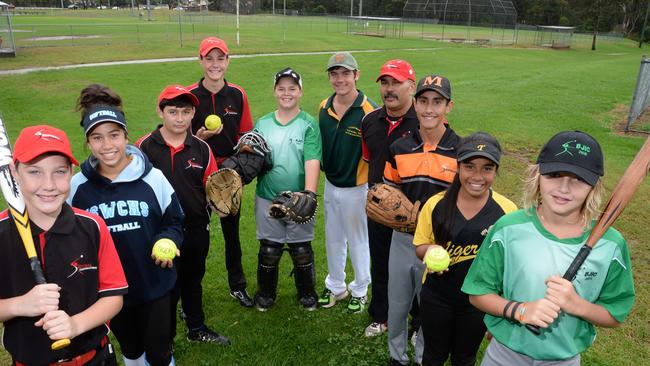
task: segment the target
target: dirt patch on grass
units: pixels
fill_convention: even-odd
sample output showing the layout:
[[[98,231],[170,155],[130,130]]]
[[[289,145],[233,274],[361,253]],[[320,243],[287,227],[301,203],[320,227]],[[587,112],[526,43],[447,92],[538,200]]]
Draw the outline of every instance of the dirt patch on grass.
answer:
[[[628,122],[629,106],[624,104],[618,104],[610,111],[608,113],[613,120],[612,127],[613,132],[620,136],[647,136],[650,132],[650,109],[643,112],[636,121],[634,121],[630,127],[630,131],[625,131]]]

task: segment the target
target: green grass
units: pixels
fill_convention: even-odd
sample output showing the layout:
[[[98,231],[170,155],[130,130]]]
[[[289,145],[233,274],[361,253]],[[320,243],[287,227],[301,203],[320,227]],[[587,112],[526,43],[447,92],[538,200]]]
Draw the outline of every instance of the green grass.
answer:
[[[380,100],[374,79],[382,63],[391,58],[403,58],[411,61],[419,77],[433,71],[451,78],[456,106],[449,117],[453,127],[463,136],[480,129],[494,134],[501,142],[506,151],[495,189],[516,201],[520,199],[521,176],[525,165],[533,159],[541,146],[553,133],[565,129],[579,129],[589,132],[600,141],[606,156],[606,187],[611,189],[642,143],[641,138],[618,135],[614,125],[626,117],[616,110],[630,103],[642,52],[630,43],[603,44],[597,53],[581,50],[557,51],[542,49],[489,48],[449,45],[439,49],[355,54],[362,70],[359,87],[376,101]],[[289,256],[282,258],[278,302],[268,314],[242,308],[229,297],[221,234],[217,220],[213,220],[213,239],[204,286],[207,323],[230,337],[234,344],[227,348],[189,343],[179,336],[176,343],[177,362],[181,365],[379,365],[388,359],[386,336],[367,340],[361,333],[370,320],[366,313],[356,315],[346,314],[344,306],[308,313],[298,307],[290,271],[291,263]],[[169,63],[91,68],[1,77],[0,109],[13,139],[27,124],[50,123],[65,129],[72,138],[75,155],[80,158],[88,155],[73,104],[80,89],[93,81],[110,85],[124,98],[132,141],[151,130],[159,122],[155,112],[156,96],[165,85],[173,83],[190,84],[200,77],[201,71],[196,62]],[[650,199],[650,184],[646,181],[615,226],[627,237],[631,249],[637,295],[636,305],[627,322],[620,329],[600,329],[595,345],[583,354],[583,365],[641,365],[650,359],[649,294],[650,260],[648,243],[650,215],[645,205]],[[296,68],[304,77],[303,108],[314,114],[320,101],[331,93],[324,71],[328,55],[301,55],[232,59],[227,79],[243,86],[248,91],[254,119],[275,108],[272,93],[272,73],[288,65]],[[416,44],[438,47],[439,43],[401,40],[397,41],[364,37],[306,33],[310,41],[278,41],[277,30],[270,29],[257,46],[233,47],[233,53],[297,51],[410,47]],[[244,266],[251,294],[255,291],[258,242],[254,239],[253,186],[245,188],[241,230]],[[319,212],[314,244],[319,292],[326,274],[323,218]],[[95,61],[122,57],[137,58],[139,50],[119,48],[94,55]],[[52,63],[64,63],[77,56],[87,62],[86,50],[94,50],[94,46],[73,48],[74,56],[55,51]],[[47,55],[52,48],[39,48],[40,66],[50,66]],[[154,55],[153,47],[142,51],[141,58]],[[7,364],[6,354],[0,354],[0,364]],[[183,52],[194,54],[195,45]],[[21,65],[31,65],[27,59]]]

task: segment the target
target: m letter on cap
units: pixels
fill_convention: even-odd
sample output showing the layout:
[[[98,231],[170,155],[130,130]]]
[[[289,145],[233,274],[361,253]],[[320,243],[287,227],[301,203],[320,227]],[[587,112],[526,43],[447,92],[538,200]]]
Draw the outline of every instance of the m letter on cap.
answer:
[[[442,78],[438,76],[434,77],[436,78],[431,78],[431,76],[427,76],[424,81],[423,84],[425,85],[429,85],[433,84],[437,86],[438,87],[442,87]]]

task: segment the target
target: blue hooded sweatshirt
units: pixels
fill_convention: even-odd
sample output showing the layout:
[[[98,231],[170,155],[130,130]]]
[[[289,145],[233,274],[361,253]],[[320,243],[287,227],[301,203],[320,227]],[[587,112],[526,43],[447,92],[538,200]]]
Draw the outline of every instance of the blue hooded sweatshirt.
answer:
[[[127,145],[125,153],[133,158],[113,182],[98,173],[97,168],[99,161],[92,155],[81,164],[81,171],[72,178],[70,195],[67,200],[70,205],[99,215],[105,220],[113,239],[129,285],[129,291],[124,297],[125,306],[137,305],[160,298],[165,295],[176,285],[176,269],[157,266],[151,256],[153,245],[158,239],[165,238],[170,239],[179,246],[183,241],[182,226],[184,215],[176,194],[170,184],[161,171],[153,167],[145,155],[135,146]]]

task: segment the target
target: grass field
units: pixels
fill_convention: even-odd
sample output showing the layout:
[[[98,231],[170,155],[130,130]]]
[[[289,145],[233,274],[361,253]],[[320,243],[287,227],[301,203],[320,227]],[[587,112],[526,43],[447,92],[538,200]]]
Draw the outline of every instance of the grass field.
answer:
[[[606,187],[611,190],[642,142],[642,138],[618,133],[631,99],[642,52],[631,43],[603,44],[597,52],[580,50],[554,51],[545,49],[491,48],[451,45],[428,41],[383,39],[303,32],[309,41],[299,41],[295,38],[282,42],[282,33],[262,27],[254,32],[260,35],[259,44],[232,48],[233,53],[324,51],[343,49],[391,49],[383,52],[355,53],[362,70],[359,88],[379,102],[378,88],[374,81],[381,64],[391,58],[404,58],[412,63],[419,77],[434,71],[451,78],[456,106],[449,117],[453,127],[463,136],[479,129],[494,134],[501,142],[506,152],[495,188],[518,203],[520,197],[520,179],[524,166],[532,160],[543,143],[555,132],[566,129],[580,129],[594,135],[603,147],[606,159]],[[277,305],[267,313],[242,308],[229,297],[221,237],[218,220],[213,220],[213,239],[204,286],[207,323],[230,337],[234,345],[227,348],[188,343],[180,334],[176,342],[176,357],[178,365],[379,365],[388,360],[385,336],[372,339],[363,338],[362,331],[369,321],[366,313],[355,315],[347,314],[343,306],[308,313],[298,307],[290,271],[292,262],[286,255],[282,261]],[[79,69],[0,77],[0,109],[13,139],[28,124],[49,123],[65,129],[72,138],[76,157],[87,157],[78,115],[73,109],[79,90],[93,81],[110,85],[123,97],[132,141],[150,131],[159,122],[155,113],[156,96],[165,85],[173,83],[189,84],[201,77],[199,66],[194,61]],[[583,365],[642,365],[650,358],[650,313],[647,304],[650,299],[650,287],[645,280],[650,277],[649,228],[650,215],[645,206],[650,199],[650,183],[645,182],[635,198],[615,226],[625,235],[631,249],[637,295],[636,305],[627,322],[620,329],[601,329],[593,347],[583,354]],[[232,59],[227,79],[243,86],[248,92],[254,119],[275,108],[272,93],[272,74],[285,66],[292,66],[303,74],[304,82],[303,109],[315,114],[319,101],[332,93],[324,71],[328,55],[291,55]],[[0,69],[57,64],[151,57],[194,55],[197,42],[178,53],[162,45],[105,49],[101,47],[35,48],[33,58],[0,59]],[[245,190],[242,220],[243,261],[250,292],[254,292],[258,244],[254,238],[253,186]],[[323,219],[319,212],[314,244],[319,292],[326,274]],[[0,364],[8,364],[7,356],[0,351]],[[232,45],[233,33],[222,33]],[[401,50],[397,48],[420,48],[415,50]]]

